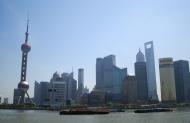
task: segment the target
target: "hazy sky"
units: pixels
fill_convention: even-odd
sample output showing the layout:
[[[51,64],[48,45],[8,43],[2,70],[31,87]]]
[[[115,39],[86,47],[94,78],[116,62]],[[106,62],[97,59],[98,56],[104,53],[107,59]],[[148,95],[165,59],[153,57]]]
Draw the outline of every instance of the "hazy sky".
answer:
[[[190,0],[0,0],[0,95],[7,98],[8,96],[12,102],[13,89],[17,87],[18,82],[20,81],[21,61],[21,51],[20,47],[25,38],[26,24],[27,11],[29,11],[30,24],[29,31],[29,42],[32,48],[28,56],[28,61],[27,80],[29,81],[30,87],[29,92],[33,97],[34,81],[49,81],[55,71],[62,72],[71,72],[73,66],[75,74],[75,79],[77,79],[77,69],[81,67],[85,69],[85,85],[92,89],[95,84],[95,66],[97,57],[103,57],[110,54],[116,55],[116,62],[118,67],[127,67],[130,74],[134,74],[134,65],[136,54],[140,48],[144,51],[144,42],[152,40],[154,41],[155,49],[155,55],[158,90],[160,90],[159,83],[158,58],[163,57],[172,57],[176,60],[183,59],[190,60],[190,56],[189,52],[190,48]]]

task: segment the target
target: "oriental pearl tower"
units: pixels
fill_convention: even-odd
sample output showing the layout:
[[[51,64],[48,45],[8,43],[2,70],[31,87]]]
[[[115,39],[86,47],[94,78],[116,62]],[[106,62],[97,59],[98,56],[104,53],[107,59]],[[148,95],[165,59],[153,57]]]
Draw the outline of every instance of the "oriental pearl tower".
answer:
[[[27,20],[27,27],[25,35],[25,42],[21,45],[22,57],[21,72],[20,82],[18,84],[18,89],[20,92],[17,104],[24,104],[25,102],[25,94],[27,95],[30,100],[30,98],[28,92],[27,92],[29,88],[29,85],[27,81],[26,80],[27,63],[27,58],[28,54],[31,49],[31,47],[28,43],[28,38],[29,32],[28,34],[29,24],[29,20]],[[32,103],[31,99],[30,102]]]

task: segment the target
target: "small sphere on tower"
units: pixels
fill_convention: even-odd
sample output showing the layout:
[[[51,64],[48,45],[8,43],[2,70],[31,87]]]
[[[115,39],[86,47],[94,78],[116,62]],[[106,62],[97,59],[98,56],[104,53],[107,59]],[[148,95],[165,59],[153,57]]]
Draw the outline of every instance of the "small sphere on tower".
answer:
[[[24,91],[25,92],[27,92],[29,88],[29,85],[27,81],[22,81],[24,82],[20,82],[18,85],[18,88]]]
[[[22,43],[21,50],[24,52],[29,52],[31,50],[31,46],[26,43],[24,43],[23,45]]]

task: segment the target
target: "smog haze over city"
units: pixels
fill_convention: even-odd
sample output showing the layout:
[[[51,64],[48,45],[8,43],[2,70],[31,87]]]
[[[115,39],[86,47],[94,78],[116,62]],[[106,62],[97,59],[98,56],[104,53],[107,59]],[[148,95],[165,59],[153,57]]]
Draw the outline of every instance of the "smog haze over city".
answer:
[[[153,40],[154,44],[156,68],[157,87],[159,96],[160,96],[160,85],[158,59],[164,57],[171,57],[175,60],[190,60],[189,50],[190,46],[190,6],[190,0],[161,0],[157,1],[149,0],[141,0],[137,1],[131,0],[39,0],[21,0],[17,1],[13,0],[1,0],[0,3],[0,59],[0,95],[4,97],[9,97],[11,101],[13,97],[13,89],[16,88],[20,80],[21,57],[22,55],[20,46],[24,42],[27,22],[27,17],[29,17],[29,43],[32,47],[28,57],[27,82],[28,80],[30,86],[29,93],[33,97],[34,81],[50,81],[51,78],[54,72],[58,71],[59,73],[66,72],[71,73],[73,68],[74,73],[74,77],[77,81],[77,70],[80,68],[84,68],[84,85],[92,90],[96,83],[96,58],[106,56],[112,54],[116,55],[116,64],[121,68],[127,67],[129,75],[134,75],[134,64],[136,60],[136,55],[140,49],[144,54],[144,43]]]

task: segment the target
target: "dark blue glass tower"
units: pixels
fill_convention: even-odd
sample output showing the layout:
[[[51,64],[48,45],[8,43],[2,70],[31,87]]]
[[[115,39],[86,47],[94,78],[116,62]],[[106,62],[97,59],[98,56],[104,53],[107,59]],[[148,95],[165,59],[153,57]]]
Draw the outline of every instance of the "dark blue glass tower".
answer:
[[[140,102],[146,102],[148,99],[148,89],[147,74],[146,63],[144,59],[144,54],[139,50],[138,54],[136,56],[135,70],[135,74],[137,82],[137,91],[138,89],[137,93],[138,97],[137,97]]]
[[[176,90],[176,94],[177,102],[181,103],[182,102],[190,102],[190,84],[189,69],[189,62],[184,60],[180,60],[175,62],[174,63],[175,78]]]

